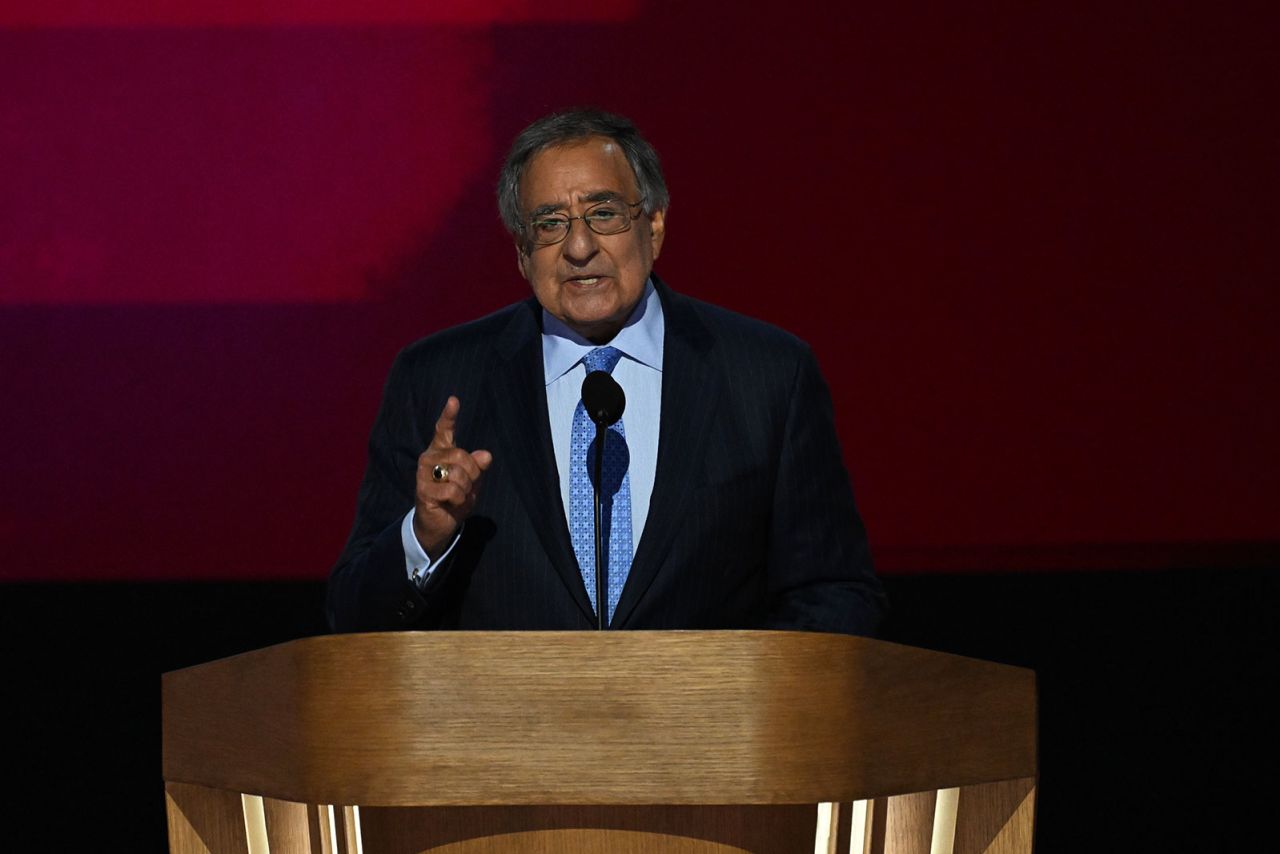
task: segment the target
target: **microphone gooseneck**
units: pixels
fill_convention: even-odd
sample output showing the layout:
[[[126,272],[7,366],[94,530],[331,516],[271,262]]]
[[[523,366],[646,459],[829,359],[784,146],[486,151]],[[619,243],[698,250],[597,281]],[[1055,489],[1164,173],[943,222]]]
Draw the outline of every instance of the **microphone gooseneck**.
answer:
[[[608,372],[596,370],[588,373],[582,385],[581,399],[588,415],[596,425],[593,489],[594,501],[595,572],[597,630],[604,630],[607,626],[608,599],[607,586],[607,556],[604,552],[602,521],[602,504],[600,491],[602,482],[604,444],[608,427],[621,419],[625,406],[625,394],[620,386]]]

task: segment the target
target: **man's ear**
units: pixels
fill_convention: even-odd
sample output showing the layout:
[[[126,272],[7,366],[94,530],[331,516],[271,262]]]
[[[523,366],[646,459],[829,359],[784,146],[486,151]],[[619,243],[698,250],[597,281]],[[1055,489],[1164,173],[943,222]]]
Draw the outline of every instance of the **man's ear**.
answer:
[[[528,268],[529,256],[520,238],[516,237],[514,241],[514,245],[517,255],[517,262],[519,271],[522,277],[529,281],[529,273]]]
[[[649,216],[650,238],[651,242],[652,260],[657,261],[665,238],[665,210],[658,210]]]

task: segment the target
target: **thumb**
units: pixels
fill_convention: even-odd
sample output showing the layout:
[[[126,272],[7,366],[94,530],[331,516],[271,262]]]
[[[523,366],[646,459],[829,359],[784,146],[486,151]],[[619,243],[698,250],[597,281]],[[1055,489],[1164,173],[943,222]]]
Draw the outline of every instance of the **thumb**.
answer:
[[[493,462],[493,456],[488,450],[478,450],[471,452],[471,456],[482,472],[487,470]]]

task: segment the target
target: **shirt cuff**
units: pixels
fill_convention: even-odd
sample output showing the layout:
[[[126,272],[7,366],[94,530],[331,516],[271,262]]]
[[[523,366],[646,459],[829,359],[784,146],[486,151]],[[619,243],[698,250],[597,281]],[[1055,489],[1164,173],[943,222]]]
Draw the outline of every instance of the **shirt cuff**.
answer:
[[[413,529],[415,511],[411,509],[405,516],[401,525],[401,537],[406,567],[406,572],[410,581],[420,588],[425,584],[434,570],[448,557],[460,538],[462,527],[461,525],[448,547],[437,561],[432,561],[420,544]]]

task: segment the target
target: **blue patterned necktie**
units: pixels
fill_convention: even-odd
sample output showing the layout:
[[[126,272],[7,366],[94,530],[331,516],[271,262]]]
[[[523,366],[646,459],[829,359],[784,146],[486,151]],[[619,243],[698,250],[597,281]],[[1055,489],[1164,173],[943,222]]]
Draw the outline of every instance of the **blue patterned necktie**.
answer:
[[[632,561],[632,538],[629,458],[622,418],[603,432],[605,443],[602,469],[601,510],[602,537],[607,553],[607,624],[611,622]],[[584,404],[580,400],[573,418],[570,457],[571,466],[569,524],[572,543],[592,606],[599,613],[596,601],[593,479],[595,468],[595,425],[587,414]],[[622,354],[614,347],[602,347],[589,352],[583,359],[587,372],[601,370],[611,373]]]

